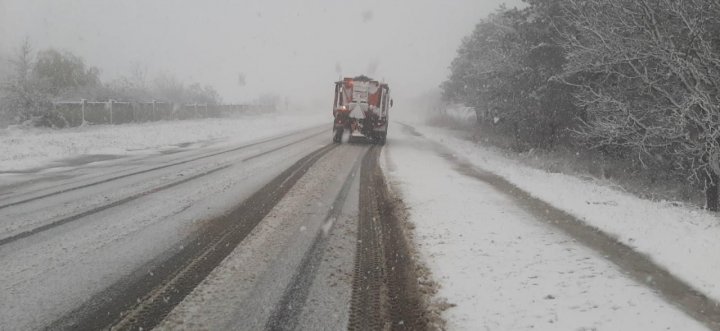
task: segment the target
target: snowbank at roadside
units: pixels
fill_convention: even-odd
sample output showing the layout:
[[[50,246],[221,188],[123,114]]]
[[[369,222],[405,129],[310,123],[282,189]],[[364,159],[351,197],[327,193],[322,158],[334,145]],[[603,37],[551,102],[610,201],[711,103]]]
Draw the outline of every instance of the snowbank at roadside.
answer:
[[[422,260],[429,268],[439,288],[435,298],[456,305],[442,313],[449,330],[701,330],[703,326],[664,301],[650,289],[629,279],[611,263],[593,251],[578,244],[561,232],[540,222],[516,205],[514,201],[485,183],[460,174],[424,140],[405,134],[399,126],[390,131],[389,142],[383,152],[383,169],[393,187],[398,189],[409,209],[410,220],[414,225],[414,240]]]
[[[0,130],[0,171],[17,170],[39,167],[54,160],[88,154],[103,154],[120,155],[146,153],[159,150],[200,143],[205,144],[230,144],[234,142],[266,137],[284,132],[288,132],[331,121],[327,114],[289,113],[269,113],[267,114],[250,114],[227,118],[218,118],[176,121],[165,121],[135,124],[89,126],[59,130],[43,128],[12,127]]]
[[[695,207],[683,205],[674,202],[645,200],[607,185],[603,182],[557,173],[551,173],[523,165],[505,156],[502,151],[458,138],[452,131],[422,126],[414,126],[425,136],[449,148],[475,165],[504,177],[518,187],[560,209],[572,214],[587,223],[615,237],[621,242],[651,257],[654,261],[713,299],[720,301],[720,246],[720,216]]]

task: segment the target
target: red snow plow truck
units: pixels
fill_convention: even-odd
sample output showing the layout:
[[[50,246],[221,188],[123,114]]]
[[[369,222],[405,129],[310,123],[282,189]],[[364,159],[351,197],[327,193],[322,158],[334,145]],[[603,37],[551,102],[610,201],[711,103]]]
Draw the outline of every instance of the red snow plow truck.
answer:
[[[377,144],[384,144],[386,140],[389,116],[389,110],[393,104],[390,94],[390,89],[386,83],[381,83],[366,76],[359,76],[352,78],[346,78],[335,83],[335,90],[333,112],[334,119],[333,134],[333,142],[341,143],[345,132],[349,133],[347,142],[360,141],[367,141]]]

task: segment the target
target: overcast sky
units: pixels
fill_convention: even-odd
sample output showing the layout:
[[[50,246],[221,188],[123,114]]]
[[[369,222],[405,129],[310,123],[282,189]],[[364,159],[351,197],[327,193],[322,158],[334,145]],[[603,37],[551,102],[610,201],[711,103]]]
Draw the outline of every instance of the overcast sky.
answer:
[[[227,102],[250,100],[269,92],[288,97],[293,101],[322,100],[330,98],[332,82],[339,77],[338,71],[347,76],[365,73],[390,83],[396,98],[409,97],[437,87],[447,76],[447,69],[463,36],[469,34],[479,19],[492,12],[503,2],[512,7],[520,4],[520,0],[309,0],[224,0],[202,1],[152,0],[0,0],[0,52],[11,53],[26,36],[37,50],[52,47],[70,51],[85,58],[86,63],[101,68],[103,80],[107,81],[129,72],[132,63],[138,63],[148,68],[151,76],[158,72],[167,72],[186,82],[198,82],[214,86]],[[244,74],[246,83],[243,87],[238,81],[239,74]]]

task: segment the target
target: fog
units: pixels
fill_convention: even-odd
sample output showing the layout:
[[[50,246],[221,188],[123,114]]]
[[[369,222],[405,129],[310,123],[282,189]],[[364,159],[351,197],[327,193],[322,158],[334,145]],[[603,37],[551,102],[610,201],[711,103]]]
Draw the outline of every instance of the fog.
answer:
[[[226,102],[241,102],[253,99],[265,92],[287,97],[293,104],[328,104],[331,83],[341,75],[367,74],[391,83],[396,98],[410,97],[435,88],[447,75],[447,68],[454,55],[462,37],[470,33],[477,22],[504,2],[511,6],[518,5],[521,1],[477,0],[436,1],[432,0],[366,1],[187,1],[163,0],[148,1],[48,0],[0,0],[0,52],[10,55],[26,37],[37,51],[51,47],[70,51],[84,58],[87,64],[99,67],[104,81],[129,73],[133,65],[140,64],[152,74],[169,73],[186,82],[194,81],[214,86]]]

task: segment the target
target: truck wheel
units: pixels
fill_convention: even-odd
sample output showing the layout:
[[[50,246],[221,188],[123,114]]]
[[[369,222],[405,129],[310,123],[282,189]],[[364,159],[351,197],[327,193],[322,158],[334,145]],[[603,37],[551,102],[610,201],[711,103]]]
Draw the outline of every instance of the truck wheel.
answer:
[[[334,132],[333,141],[333,142],[337,143],[341,143],[342,141],[343,128],[341,127],[339,128],[335,128]]]

